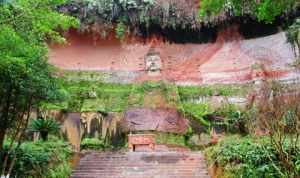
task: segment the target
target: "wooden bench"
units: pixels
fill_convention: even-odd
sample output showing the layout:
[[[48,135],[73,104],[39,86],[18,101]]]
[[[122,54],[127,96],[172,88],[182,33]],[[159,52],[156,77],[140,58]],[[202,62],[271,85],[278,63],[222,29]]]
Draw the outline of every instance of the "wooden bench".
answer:
[[[135,151],[136,144],[137,145],[149,145],[149,149],[150,147],[151,151],[154,151],[155,143],[155,135],[153,134],[129,134],[128,137],[128,145],[129,149],[131,152]]]

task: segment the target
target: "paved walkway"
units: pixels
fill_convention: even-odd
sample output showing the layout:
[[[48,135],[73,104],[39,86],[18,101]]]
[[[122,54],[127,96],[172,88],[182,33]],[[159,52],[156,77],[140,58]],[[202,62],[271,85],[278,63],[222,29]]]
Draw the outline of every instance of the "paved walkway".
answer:
[[[204,158],[201,152],[142,152],[120,153],[113,153],[104,152],[100,153],[91,153],[82,158],[79,164],[72,174],[71,178],[210,178]]]

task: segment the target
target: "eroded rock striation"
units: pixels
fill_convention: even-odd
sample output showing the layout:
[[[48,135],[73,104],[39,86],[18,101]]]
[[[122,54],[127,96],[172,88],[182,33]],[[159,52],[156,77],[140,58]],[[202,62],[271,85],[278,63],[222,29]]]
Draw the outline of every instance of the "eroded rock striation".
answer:
[[[158,131],[163,132],[178,133],[182,133],[180,134],[186,133],[186,132],[188,128],[188,121],[179,114],[176,109],[159,108],[155,109],[147,108],[134,108],[127,111],[126,111],[124,120],[125,124],[126,127],[131,131]]]

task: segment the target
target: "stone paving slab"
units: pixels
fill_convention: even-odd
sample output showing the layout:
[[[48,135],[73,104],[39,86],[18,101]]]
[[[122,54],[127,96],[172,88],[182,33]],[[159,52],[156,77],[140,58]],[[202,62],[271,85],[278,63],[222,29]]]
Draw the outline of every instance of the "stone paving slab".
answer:
[[[106,152],[98,153],[94,152],[96,153],[91,153],[82,158],[79,164],[76,169],[72,172],[71,178],[210,178],[204,158],[201,152],[141,152],[119,153],[112,153]]]

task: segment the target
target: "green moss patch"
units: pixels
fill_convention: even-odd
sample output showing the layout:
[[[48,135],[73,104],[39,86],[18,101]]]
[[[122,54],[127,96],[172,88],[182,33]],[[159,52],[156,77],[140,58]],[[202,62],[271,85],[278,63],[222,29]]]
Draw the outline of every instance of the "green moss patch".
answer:
[[[132,107],[146,107],[150,105],[152,107],[175,107],[182,111],[187,110],[190,115],[200,115],[194,112],[198,105],[194,106],[193,100],[205,96],[245,96],[251,88],[249,85],[223,85],[201,86],[179,86],[166,82],[153,82],[149,81],[144,83],[128,84],[106,83],[101,80],[88,80],[88,76],[91,78],[98,78],[101,73],[88,71],[86,72],[66,71],[61,79],[62,92],[64,96],[64,102],[58,103],[45,103],[41,106],[46,109],[65,110],[71,112],[87,112],[85,111],[95,112],[99,111],[104,112],[123,112]],[[75,77],[82,76],[85,80],[71,80]]]
[[[160,144],[173,145],[185,146],[185,137],[182,135],[175,134],[169,133],[156,133],[155,136],[156,134],[155,138],[156,144]]]

